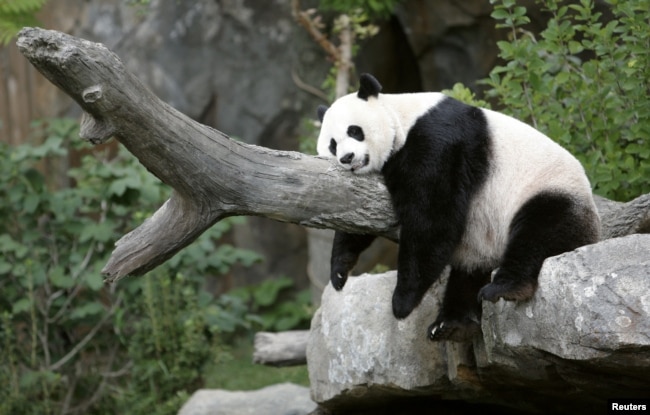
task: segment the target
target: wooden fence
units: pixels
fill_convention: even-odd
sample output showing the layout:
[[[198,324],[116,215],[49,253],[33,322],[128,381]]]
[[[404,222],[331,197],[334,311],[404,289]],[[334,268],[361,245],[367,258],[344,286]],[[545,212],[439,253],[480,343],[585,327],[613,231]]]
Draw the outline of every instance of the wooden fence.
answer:
[[[45,79],[27,60],[18,50],[15,37],[7,46],[0,46],[0,141],[14,145],[27,141],[30,137],[30,125],[32,121],[49,117],[57,117],[67,115],[78,114],[74,101]],[[59,0],[48,2],[38,14],[39,26],[69,32],[73,30],[84,4],[83,0]]]
[[[33,118],[36,111],[34,91],[34,70],[24,57],[18,53],[17,46],[13,43],[0,49],[0,141],[16,144],[23,142],[28,136],[30,122]]]

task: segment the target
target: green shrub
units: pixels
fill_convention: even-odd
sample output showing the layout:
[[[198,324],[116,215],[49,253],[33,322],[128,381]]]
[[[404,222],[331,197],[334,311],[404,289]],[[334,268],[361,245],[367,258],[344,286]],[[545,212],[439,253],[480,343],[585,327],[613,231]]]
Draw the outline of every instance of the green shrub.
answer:
[[[508,29],[509,40],[499,42],[500,56],[506,63],[494,68],[485,82],[491,89],[486,93],[505,111],[541,130],[571,151],[583,164],[597,193],[616,200],[626,200],[650,190],[650,98],[650,27],[647,22],[648,0],[608,0],[614,19],[606,23],[601,13],[595,12],[593,0],[583,0],[570,4],[556,0],[537,0],[550,17],[547,26],[537,37],[525,29],[529,20],[526,9],[514,0],[491,0],[495,7],[491,16],[499,22],[497,27]]]
[[[476,106],[484,108],[490,108],[490,104],[488,102],[481,99],[477,98],[475,93],[470,89],[461,83],[457,83],[449,90],[445,90],[441,91],[442,93],[465,103]]]
[[[120,316],[114,327],[133,364],[130,368],[128,381],[116,397],[116,413],[153,414],[175,414],[193,391],[203,386],[206,368],[220,358],[220,349],[218,343],[219,327],[209,325],[199,304],[197,288],[193,286],[180,274],[172,276],[165,272],[155,271],[144,277],[143,286],[139,292],[141,301],[135,302],[129,311],[131,315],[145,317],[133,321],[125,320],[125,315]]]
[[[214,315],[236,316],[231,325],[245,325],[244,318],[201,289],[205,276],[218,276],[228,271],[235,262],[248,265],[260,259],[258,255],[216,241],[241,218],[219,222],[194,243],[148,276],[123,280],[117,287],[104,286],[100,272],[112,249],[113,242],[151,214],[169,196],[169,191],[124,150],[110,158],[108,150],[91,153],[82,150],[80,167],[67,169],[70,148],[78,147],[78,123],[68,120],[51,120],[37,126],[47,138],[42,144],[12,147],[0,142],[0,249],[0,375],[0,414],[115,414],[175,414],[186,395],[202,385],[204,368],[221,357],[220,333],[230,328]],[[69,171],[63,187],[54,174],[42,174],[44,170],[50,172],[57,170]]]
[[[354,14],[356,10],[360,10],[366,15],[372,18],[388,18],[401,0],[319,0],[319,8],[323,10],[332,11],[339,13],[347,13]]]
[[[311,290],[305,290],[295,293],[293,289],[294,281],[286,276],[274,279],[268,279],[260,283],[236,289],[223,296],[226,301],[234,301],[243,305],[248,312],[250,321],[260,330],[269,331],[282,331],[299,328],[304,329],[308,328],[313,313],[311,307]]]
[[[34,16],[48,0],[6,0],[0,2],[0,45],[7,44],[23,26],[34,26],[37,22]]]

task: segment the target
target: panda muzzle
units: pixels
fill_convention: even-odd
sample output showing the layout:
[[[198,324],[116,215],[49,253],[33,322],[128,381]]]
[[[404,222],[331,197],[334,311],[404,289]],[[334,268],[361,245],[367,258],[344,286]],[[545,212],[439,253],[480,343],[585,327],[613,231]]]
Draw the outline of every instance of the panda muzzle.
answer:
[[[365,154],[364,158],[361,160],[355,161],[355,162],[351,164],[350,168],[352,172],[354,172],[368,165],[369,163],[369,155]]]

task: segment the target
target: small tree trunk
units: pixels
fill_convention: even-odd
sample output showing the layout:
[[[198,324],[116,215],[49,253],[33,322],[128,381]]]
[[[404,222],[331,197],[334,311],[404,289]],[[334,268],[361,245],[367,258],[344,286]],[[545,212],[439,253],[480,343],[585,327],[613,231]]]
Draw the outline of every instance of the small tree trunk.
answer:
[[[309,257],[307,271],[309,279],[311,284],[312,302],[315,307],[319,306],[323,290],[329,281],[330,265],[330,254],[334,236],[334,232],[330,230],[316,229],[309,229],[307,232],[309,249],[308,250]],[[336,57],[336,83],[335,88],[336,98],[340,98],[349,92],[350,84],[351,72],[354,66],[352,59],[352,50],[354,39],[349,16],[345,15],[340,15],[336,22],[340,27],[341,32],[339,37],[340,43]]]

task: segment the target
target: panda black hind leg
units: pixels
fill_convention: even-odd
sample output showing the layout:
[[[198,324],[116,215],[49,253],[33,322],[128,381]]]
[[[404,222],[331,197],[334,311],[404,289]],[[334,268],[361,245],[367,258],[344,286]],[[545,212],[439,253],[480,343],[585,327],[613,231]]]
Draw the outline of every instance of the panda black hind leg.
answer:
[[[490,271],[482,271],[466,272],[456,268],[452,268],[449,277],[441,309],[435,322],[429,326],[427,334],[430,340],[437,341],[448,340],[461,342],[470,340],[481,331],[481,318],[482,308],[481,304],[475,300],[480,288],[490,281]]]
[[[479,291],[478,300],[497,301],[501,298],[511,301],[529,300],[536,292],[538,275],[545,259],[597,241],[599,233],[597,213],[590,206],[564,193],[547,191],[538,194],[525,203],[516,214],[510,226],[509,238],[502,262],[492,281]]]

